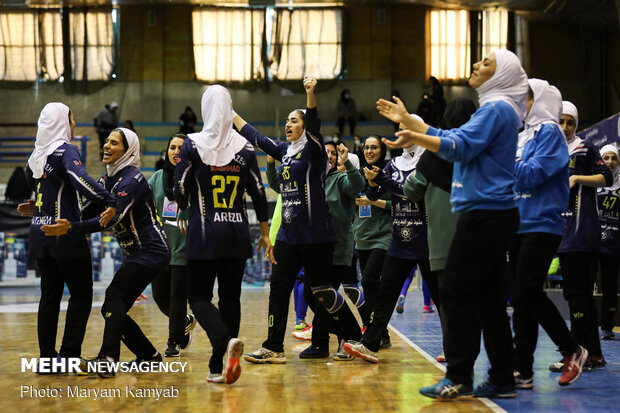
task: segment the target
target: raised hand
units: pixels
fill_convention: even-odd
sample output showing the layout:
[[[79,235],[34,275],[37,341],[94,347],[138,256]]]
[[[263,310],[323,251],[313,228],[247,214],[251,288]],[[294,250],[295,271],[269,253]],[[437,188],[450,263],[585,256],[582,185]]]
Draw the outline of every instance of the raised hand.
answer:
[[[314,90],[318,82],[315,78],[310,77],[306,76],[303,80],[303,85],[305,89],[307,94],[314,93]]]
[[[422,135],[408,130],[399,131],[395,134],[397,138],[396,141],[391,141],[383,137],[382,140],[386,145],[387,147],[392,148],[404,148],[409,147],[417,143],[417,135]]]
[[[379,99],[376,103],[377,109],[381,115],[396,123],[402,123],[405,117],[408,116],[408,112],[403,102],[397,97],[393,97],[396,103],[391,102],[384,99]]]
[[[368,181],[372,184],[372,182],[376,177],[380,171],[380,169],[376,166],[372,166],[372,169],[367,168],[369,167],[364,167],[363,171],[365,176]]]
[[[347,147],[343,144],[341,142],[337,148],[338,155],[341,163],[344,164],[349,159],[348,156],[349,151]]]

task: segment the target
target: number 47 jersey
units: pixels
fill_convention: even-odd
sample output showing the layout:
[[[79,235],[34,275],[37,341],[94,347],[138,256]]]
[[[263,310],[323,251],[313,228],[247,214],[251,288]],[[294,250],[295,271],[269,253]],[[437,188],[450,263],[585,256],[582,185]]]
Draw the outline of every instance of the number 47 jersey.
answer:
[[[188,226],[187,257],[191,260],[211,260],[220,258],[245,259],[252,257],[252,250],[246,209],[245,194],[249,194],[252,199],[258,222],[268,221],[267,202],[254,148],[249,144],[237,153],[231,162],[223,166],[207,165],[202,161],[194,143],[191,139],[186,139],[181,149],[177,166],[175,170],[175,183],[174,192],[179,208],[185,209],[189,201],[190,214]]]

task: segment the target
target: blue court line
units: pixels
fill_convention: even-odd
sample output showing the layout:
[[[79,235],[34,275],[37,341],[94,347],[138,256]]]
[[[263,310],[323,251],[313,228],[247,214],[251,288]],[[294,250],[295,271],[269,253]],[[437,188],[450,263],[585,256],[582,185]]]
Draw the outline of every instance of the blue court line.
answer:
[[[495,403],[507,412],[552,413],[612,411],[620,411],[620,338],[616,327],[616,340],[601,340],[602,351],[608,363],[605,368],[584,372],[576,382],[566,387],[560,387],[557,382],[561,374],[549,372],[548,366],[561,358],[555,345],[540,327],[537,348],[534,357],[534,390],[519,390],[516,399],[492,399]],[[422,293],[418,290],[408,293],[404,314],[393,313],[390,324],[403,335],[421,348],[432,357],[442,353],[441,325],[437,313],[429,314],[422,313]],[[490,367],[483,343],[481,341],[481,350],[475,365],[475,382],[480,383],[487,378],[487,371]],[[507,313],[512,316],[512,309]]]

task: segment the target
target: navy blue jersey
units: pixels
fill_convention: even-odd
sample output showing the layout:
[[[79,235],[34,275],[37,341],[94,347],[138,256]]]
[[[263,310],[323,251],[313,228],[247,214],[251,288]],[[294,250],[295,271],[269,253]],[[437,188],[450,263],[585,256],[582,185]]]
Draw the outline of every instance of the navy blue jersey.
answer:
[[[128,165],[111,178],[106,174],[99,179],[99,183],[104,186],[106,190],[115,195],[118,203],[115,215],[106,228],[111,228],[125,256],[125,261],[142,265],[152,268],[159,269],[167,265],[170,259],[170,254],[165,233],[153,202],[153,195],[147,181],[138,168]],[[72,223],[72,233],[91,233],[103,230],[99,223],[99,216],[82,222]],[[100,212],[99,208],[86,204],[85,216]]]
[[[600,255],[617,256],[620,254],[620,189],[598,188],[597,192],[599,220],[601,227],[601,238]]]
[[[327,155],[320,130],[320,123],[316,108],[308,108],[306,112],[306,119],[307,143],[299,153],[292,157],[284,156],[291,143],[285,142],[278,142],[264,136],[249,124],[244,125],[240,133],[252,143],[271,156],[281,162],[278,171],[278,177],[282,199],[282,223],[279,231],[276,240],[295,245],[300,244],[331,243],[336,242],[336,233],[325,195],[325,175],[327,163]]]
[[[399,258],[415,260],[425,259],[429,258],[427,235],[427,219],[425,207],[423,200],[415,202],[411,201],[405,197],[402,188],[409,174],[416,170],[402,171],[396,167],[392,159],[377,176],[374,181],[379,187],[369,187],[367,197],[371,200],[376,200],[387,191],[391,192],[392,235],[387,255]]]
[[[598,253],[601,239],[601,229],[598,218],[596,188],[583,185],[576,185],[570,190],[568,210],[565,215],[567,220],[564,229],[563,239],[558,249],[558,253],[571,252],[589,252]],[[603,161],[597,148],[591,142],[583,141],[577,147],[570,156],[569,169],[569,175],[591,175],[602,174],[606,180],[606,186],[610,186],[613,181],[612,173]]]
[[[190,210],[187,243],[187,258],[194,260],[209,260],[221,258],[246,259],[252,257],[252,249],[245,200],[245,192],[251,196],[258,222],[268,222],[267,203],[254,148],[249,144],[236,154],[234,159],[225,166],[206,165],[201,159],[194,142],[187,138],[181,148],[178,165],[175,169],[175,182],[174,193],[180,209],[186,208],[189,200]]]
[[[82,214],[81,195],[101,206],[116,206],[116,199],[86,173],[76,147],[68,143],[64,143],[48,156],[43,175],[35,181],[35,209],[30,228],[29,247],[29,253],[39,258],[49,257],[61,260],[70,260],[90,257],[90,252],[84,235],[75,233],[54,237],[46,236],[41,230],[41,226],[54,224],[56,219],[63,218],[73,222],[82,221]]]

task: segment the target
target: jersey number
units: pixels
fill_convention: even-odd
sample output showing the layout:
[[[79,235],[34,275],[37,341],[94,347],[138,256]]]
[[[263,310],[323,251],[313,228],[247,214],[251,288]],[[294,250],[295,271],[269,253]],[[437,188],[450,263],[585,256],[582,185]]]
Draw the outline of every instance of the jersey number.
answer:
[[[35,206],[39,208],[39,213],[41,212],[41,208],[43,204],[42,199],[42,193],[40,193],[40,189],[41,183],[39,182],[37,186],[37,197],[36,201]]]
[[[216,175],[212,176],[213,196],[214,208],[230,208],[232,207],[237,194],[237,187],[240,180],[240,176],[229,176]],[[220,199],[220,194],[224,193],[226,189],[226,185],[230,185],[232,182],[233,188],[227,205],[225,196]]]
[[[613,207],[617,198],[612,196],[613,197],[606,196],[603,202],[603,206],[607,209],[613,209]]]

